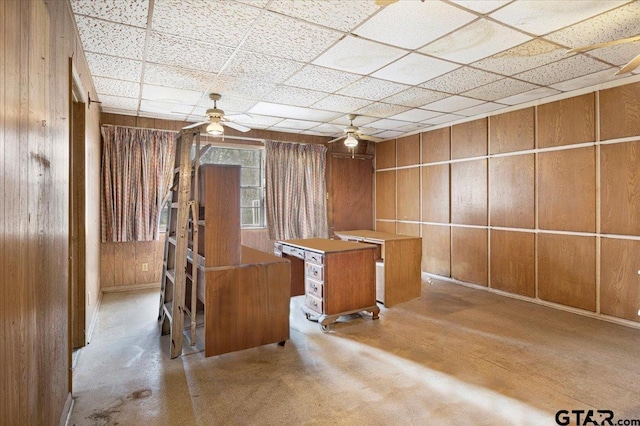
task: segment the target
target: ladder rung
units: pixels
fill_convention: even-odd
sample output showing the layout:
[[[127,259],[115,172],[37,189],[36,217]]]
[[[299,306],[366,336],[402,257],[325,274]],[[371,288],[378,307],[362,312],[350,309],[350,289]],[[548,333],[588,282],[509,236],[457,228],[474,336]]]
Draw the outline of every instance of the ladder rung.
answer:
[[[175,270],[171,269],[170,269],[166,271],[166,275],[174,284],[175,282]]]
[[[168,303],[164,303],[163,308],[166,316],[170,323],[172,322],[172,315],[173,303],[171,302],[166,302]]]

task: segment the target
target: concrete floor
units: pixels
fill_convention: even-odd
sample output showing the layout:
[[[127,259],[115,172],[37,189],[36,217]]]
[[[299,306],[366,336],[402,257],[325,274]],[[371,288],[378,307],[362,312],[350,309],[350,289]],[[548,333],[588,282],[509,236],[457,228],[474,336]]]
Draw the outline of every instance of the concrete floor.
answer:
[[[157,320],[158,291],[104,294],[92,343],[80,351],[73,375],[75,403],[69,425],[245,425],[352,424],[385,425],[414,424],[443,425],[554,425],[557,410],[612,410],[617,419],[640,419],[640,330],[617,325],[465,287],[436,281],[423,285],[422,297],[382,311],[378,322],[367,318],[344,318],[327,333],[322,332],[318,324],[306,320],[300,309],[301,297],[292,298],[291,339],[283,348],[275,344],[205,359],[201,344],[185,350],[182,357],[171,361],[168,356],[169,336],[161,336]],[[594,411],[596,422],[602,418]]]

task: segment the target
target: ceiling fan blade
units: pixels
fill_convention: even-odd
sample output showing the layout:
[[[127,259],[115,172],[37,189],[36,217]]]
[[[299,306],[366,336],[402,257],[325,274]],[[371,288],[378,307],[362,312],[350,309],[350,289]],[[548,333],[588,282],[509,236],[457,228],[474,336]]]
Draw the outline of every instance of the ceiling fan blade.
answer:
[[[183,127],[182,130],[187,130],[196,128],[203,125],[211,123],[208,121],[204,121],[202,122],[196,123]]]
[[[379,142],[383,140],[383,139],[361,134],[359,134],[358,137],[358,139],[363,140],[374,142]]]
[[[567,53],[577,53],[589,51],[595,49],[617,45],[631,42],[640,41],[640,35],[637,36],[621,39],[606,42],[585,46],[574,48],[567,51]]]
[[[250,128],[230,121],[223,121],[222,124],[229,127],[239,131],[242,132],[247,132],[251,130]]]
[[[623,74],[628,73],[634,70],[639,66],[640,66],[640,54],[639,54],[630,61],[623,67],[618,71],[614,74],[619,75]]]
[[[331,143],[336,142],[342,139],[346,138],[346,136],[341,136],[339,137],[334,139],[326,143]]]

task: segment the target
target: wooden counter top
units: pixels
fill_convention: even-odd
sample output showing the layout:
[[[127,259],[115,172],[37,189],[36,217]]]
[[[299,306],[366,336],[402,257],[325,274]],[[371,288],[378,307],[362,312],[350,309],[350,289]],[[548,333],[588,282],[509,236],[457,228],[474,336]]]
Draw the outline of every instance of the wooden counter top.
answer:
[[[278,243],[286,244],[288,245],[297,247],[304,250],[309,250],[321,253],[342,252],[356,250],[377,249],[374,245],[346,241],[325,239],[321,238],[312,238],[310,239],[298,239],[278,241]]]
[[[410,239],[421,238],[419,237],[396,234],[367,230],[354,230],[350,231],[333,231],[338,236],[343,236],[347,238],[359,238],[367,240],[384,241],[405,240]]]

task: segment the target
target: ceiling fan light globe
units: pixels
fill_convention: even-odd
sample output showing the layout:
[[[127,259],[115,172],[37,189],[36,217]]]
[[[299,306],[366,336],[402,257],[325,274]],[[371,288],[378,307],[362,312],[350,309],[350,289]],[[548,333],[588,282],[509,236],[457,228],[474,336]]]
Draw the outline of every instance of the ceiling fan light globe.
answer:
[[[224,129],[222,125],[218,122],[211,122],[207,127],[206,131],[209,134],[216,136],[222,135],[224,133]]]
[[[344,144],[347,147],[352,148],[357,146],[358,144],[358,140],[352,135],[354,134],[348,134],[347,138],[345,139]]]

